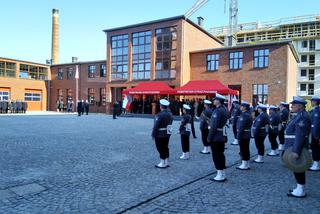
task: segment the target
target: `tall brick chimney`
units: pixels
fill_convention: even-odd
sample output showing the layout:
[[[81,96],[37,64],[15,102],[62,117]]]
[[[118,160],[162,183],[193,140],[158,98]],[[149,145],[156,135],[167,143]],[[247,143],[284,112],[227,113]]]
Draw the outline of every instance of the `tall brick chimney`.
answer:
[[[57,9],[53,9],[52,12],[52,41],[51,58],[52,64],[58,64],[59,62],[59,10]]]

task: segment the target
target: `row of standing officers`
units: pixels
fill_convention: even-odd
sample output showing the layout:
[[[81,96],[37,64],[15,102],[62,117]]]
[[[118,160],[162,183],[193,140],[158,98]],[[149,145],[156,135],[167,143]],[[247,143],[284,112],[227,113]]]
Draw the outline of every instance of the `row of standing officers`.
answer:
[[[0,113],[2,114],[6,114],[10,112],[11,113],[26,113],[26,112],[28,108],[28,103],[24,101],[18,101],[20,100],[14,101],[7,101],[3,100],[5,101],[0,101]]]
[[[303,99],[299,97],[294,97],[292,101],[292,109],[290,113],[288,103],[281,102],[279,106],[269,106],[269,114],[267,112],[268,106],[259,104],[255,110],[246,102],[239,103],[238,100],[233,100],[233,106],[231,114],[231,121],[234,137],[233,145],[239,145],[241,162],[237,169],[242,170],[249,170],[250,151],[249,147],[251,138],[253,138],[258,152],[258,157],[253,161],[260,164],[264,162],[265,148],[264,142],[267,136],[271,144],[271,151],[266,155],[273,156],[278,156],[280,151],[291,149],[296,159],[301,155],[302,149],[309,146],[309,133],[311,137],[311,144],[313,163],[309,170],[316,171],[320,170],[319,162],[320,158],[320,111],[319,106],[320,102],[320,98],[316,97],[312,98],[313,110],[308,114],[305,109],[307,102]],[[226,159],[224,153],[226,141],[227,143],[228,112],[224,104],[226,99],[224,96],[217,94],[213,101],[213,108],[211,107],[212,102],[208,100],[204,100],[205,107],[200,117],[200,128],[202,140],[204,148],[200,153],[209,155],[211,151],[213,162],[217,170],[217,174],[212,180],[218,182],[223,182],[227,180],[225,171],[226,167]],[[156,115],[153,129],[152,136],[155,141],[156,147],[160,155],[160,163],[155,166],[158,168],[165,168],[169,167],[169,147],[168,147],[170,136],[172,133],[172,113],[168,110],[169,102],[163,98],[160,102],[161,112]],[[191,130],[191,123],[190,106],[183,104],[183,115],[179,130],[181,137],[182,155],[179,159],[189,159],[189,138]],[[297,181],[297,187],[289,191],[288,196],[301,198],[306,196],[305,189],[305,172],[293,173]],[[278,145],[277,137],[280,140]]]

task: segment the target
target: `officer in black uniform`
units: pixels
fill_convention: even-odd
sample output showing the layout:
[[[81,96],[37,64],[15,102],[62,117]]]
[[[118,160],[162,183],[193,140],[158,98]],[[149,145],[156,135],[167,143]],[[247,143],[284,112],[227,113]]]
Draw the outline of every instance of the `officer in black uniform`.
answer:
[[[240,153],[242,161],[241,165],[237,167],[237,169],[244,170],[249,170],[250,168],[249,162],[250,158],[250,149],[249,144],[250,146],[251,133],[252,119],[250,109],[250,104],[246,102],[242,102],[241,105],[240,109],[242,113],[241,114],[239,119],[237,122],[237,139],[239,143],[240,149]]]
[[[84,104],[84,108],[85,108],[86,115],[88,115],[89,111],[89,103],[87,99]]]
[[[164,168],[169,167],[168,161],[169,155],[169,150],[168,146],[170,137],[172,133],[172,124],[173,118],[171,113],[168,109],[170,102],[164,99],[160,99],[160,107],[161,111],[155,116],[155,119],[152,133],[152,137],[155,141],[156,146],[158,153],[159,151],[160,159],[160,163],[155,167],[160,168]]]
[[[320,159],[320,108],[319,106],[320,102],[320,98],[315,96],[313,96],[311,100],[311,103],[313,108],[311,112],[311,145],[313,162],[312,166],[308,169],[311,171],[320,171],[320,167],[319,163]]]
[[[269,140],[271,144],[271,151],[266,155],[271,156],[275,156],[279,155],[277,137],[279,133],[279,126],[281,122],[280,114],[278,112],[278,107],[273,105],[269,107],[270,120],[270,124],[268,136]]]
[[[183,160],[189,159],[190,143],[190,133],[191,129],[192,117],[190,113],[191,109],[189,105],[185,104],[183,106],[183,114],[179,130],[180,136],[181,134],[181,140],[182,150],[183,152],[181,157],[180,155],[180,159],[185,159]]]
[[[230,144],[234,145],[238,145],[237,134],[237,122],[240,116],[241,112],[239,102],[237,99],[233,99],[233,103],[232,104],[233,106],[231,114],[231,118],[232,126],[235,140],[234,138],[234,141]]]
[[[259,104],[257,108],[259,113],[259,114],[254,121],[252,126],[252,130],[253,136],[255,140],[255,144],[258,151],[258,156],[254,161],[254,162],[259,163],[263,163],[264,161],[264,154],[265,150],[264,141],[266,137],[268,132],[269,122],[269,117],[267,113],[266,114],[267,106],[263,104]]]
[[[79,99],[77,103],[77,108],[78,116],[81,116],[82,108],[82,103]]]
[[[201,133],[202,141],[204,148],[202,151],[199,152],[202,154],[210,154],[209,148],[209,144],[207,140],[209,131],[208,127],[210,123],[210,119],[212,115],[212,110],[211,108],[212,102],[208,100],[204,100],[204,109],[200,116],[200,129]]]
[[[292,112],[297,114],[288,124],[285,131],[285,149],[292,147],[293,156],[298,159],[304,147],[308,147],[308,139],[311,128],[311,122],[310,117],[305,110],[305,106],[307,103],[305,100],[299,97],[293,97],[293,101],[291,102],[292,106]],[[296,197],[301,198],[306,196],[305,189],[304,190],[305,182],[305,171],[300,173],[294,173],[297,183],[297,187],[291,191],[287,195],[290,197]]]
[[[3,109],[4,101],[1,101],[0,99],[0,113],[3,113],[5,111]]]
[[[279,151],[283,151],[284,149],[284,144],[285,140],[284,135],[285,137],[285,131],[289,118],[289,104],[285,102],[280,102],[280,115],[281,121],[279,130]]]
[[[210,143],[212,152],[212,156],[214,164],[217,170],[217,175],[211,180],[218,182],[222,182],[226,181],[226,177],[224,169],[226,168],[225,161],[226,163],[224,152],[225,148],[225,144],[227,141],[226,127],[228,119],[228,115],[226,107],[224,105],[225,97],[217,93],[214,99],[214,106],[216,107],[212,114],[210,124],[208,138],[208,142]]]

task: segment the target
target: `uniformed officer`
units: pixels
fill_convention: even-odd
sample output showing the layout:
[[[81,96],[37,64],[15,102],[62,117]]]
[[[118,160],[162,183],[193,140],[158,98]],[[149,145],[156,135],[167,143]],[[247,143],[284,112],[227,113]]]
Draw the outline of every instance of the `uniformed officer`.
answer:
[[[208,100],[204,100],[204,109],[200,116],[200,129],[201,133],[202,141],[204,147],[202,151],[199,153],[204,154],[210,154],[209,145],[208,140],[207,142],[209,130],[208,127],[210,123],[210,119],[212,115],[212,110],[211,108],[212,102]]]
[[[161,110],[155,117],[155,119],[152,133],[152,137],[155,141],[156,146],[158,153],[159,151],[160,159],[160,163],[155,167],[160,168],[164,168],[169,167],[168,161],[169,155],[169,150],[168,146],[170,137],[172,133],[172,124],[173,118],[171,113],[168,109],[170,102],[164,99],[160,99],[160,110]]]
[[[268,135],[269,140],[271,144],[271,151],[266,155],[271,156],[275,156],[279,155],[277,137],[279,133],[279,126],[281,122],[280,114],[278,112],[278,107],[276,106],[271,105],[269,108],[270,120],[270,125]]]
[[[250,109],[250,104],[246,102],[242,102],[241,105],[240,109],[242,113],[241,114],[239,119],[237,122],[237,139],[239,143],[240,149],[240,153],[242,161],[241,165],[236,168],[242,170],[246,170],[250,169],[249,163],[250,157],[250,147],[249,149],[251,134],[252,119]]]
[[[299,97],[293,97],[293,101],[291,102],[292,106],[292,112],[297,114],[288,124],[285,131],[285,150],[292,146],[292,151],[295,158],[298,159],[301,153],[303,148],[308,146],[308,139],[311,128],[311,122],[310,117],[305,110],[305,106],[307,103],[305,100]],[[294,173],[297,183],[297,187],[291,191],[287,194],[288,196],[301,198],[307,196],[304,189],[305,183],[305,172],[300,173]]]
[[[227,141],[226,127],[228,119],[228,115],[226,107],[224,105],[225,97],[217,93],[214,99],[214,106],[216,107],[212,114],[210,122],[209,132],[208,137],[208,142],[211,144],[212,158],[215,166],[217,170],[217,175],[212,179],[213,181],[222,182],[226,181],[226,177],[224,169],[226,168],[225,161],[226,163],[224,152],[225,148],[225,144]]]
[[[258,156],[254,161],[254,162],[259,163],[263,163],[264,161],[264,154],[265,150],[264,141],[267,135],[269,123],[269,117],[267,113],[266,114],[267,106],[263,104],[259,104],[257,107],[259,114],[254,121],[252,127],[252,131],[255,142],[256,147],[258,151]]]
[[[183,104],[183,114],[179,130],[179,132],[181,136],[181,142],[182,150],[183,152],[181,157],[180,155],[180,159],[189,159],[190,143],[190,135],[191,127],[192,117],[190,113],[191,109],[189,105],[185,104]]]
[[[312,153],[313,163],[309,170],[312,171],[320,171],[320,167],[319,163],[320,159],[320,108],[319,106],[320,102],[320,98],[315,96],[313,96],[311,100],[311,103],[313,108],[311,112],[311,138],[311,145]]]
[[[1,101],[0,99],[0,113],[3,113],[4,111],[3,107],[4,105],[4,101]]]
[[[289,104],[285,102],[280,102],[280,115],[281,121],[279,130],[279,151],[283,151],[284,149],[284,144],[285,140],[284,135],[285,137],[285,131],[289,118]]]
[[[241,112],[239,102],[237,99],[233,99],[233,104],[232,104],[233,106],[231,114],[231,120],[233,129],[234,137],[235,138],[233,142],[230,144],[234,145],[238,145],[237,132],[237,122],[240,116]]]
[[[82,108],[82,103],[79,99],[77,103],[77,108],[78,116],[81,116]]]
[[[84,108],[86,113],[87,116],[89,112],[89,103],[87,99],[84,104]]]

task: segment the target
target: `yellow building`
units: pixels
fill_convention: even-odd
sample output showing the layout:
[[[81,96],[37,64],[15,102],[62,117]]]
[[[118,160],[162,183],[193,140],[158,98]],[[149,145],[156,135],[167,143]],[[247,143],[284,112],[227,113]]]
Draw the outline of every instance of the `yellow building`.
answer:
[[[47,108],[47,93],[48,95],[47,86],[47,80],[51,80],[50,70],[50,66],[43,64],[17,60],[5,58],[0,58],[0,101],[5,100],[18,101],[26,101],[28,104],[28,111],[45,111]]]

